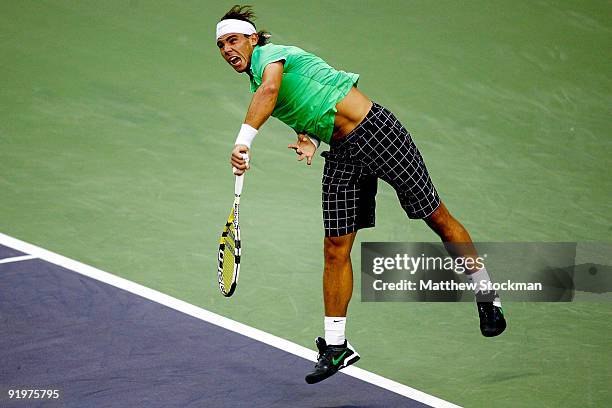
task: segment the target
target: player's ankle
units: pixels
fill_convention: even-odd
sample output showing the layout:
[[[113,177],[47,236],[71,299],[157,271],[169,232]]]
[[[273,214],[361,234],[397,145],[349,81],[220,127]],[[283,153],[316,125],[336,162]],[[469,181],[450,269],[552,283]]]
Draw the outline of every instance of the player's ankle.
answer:
[[[474,283],[476,284],[474,289],[477,301],[493,302],[496,307],[501,307],[501,301],[499,296],[497,292],[489,289],[491,282],[490,278],[485,267],[471,274],[467,275],[470,282]]]
[[[325,340],[328,345],[341,345],[346,341],[345,334],[346,317],[333,317],[325,316],[324,320],[325,336]]]

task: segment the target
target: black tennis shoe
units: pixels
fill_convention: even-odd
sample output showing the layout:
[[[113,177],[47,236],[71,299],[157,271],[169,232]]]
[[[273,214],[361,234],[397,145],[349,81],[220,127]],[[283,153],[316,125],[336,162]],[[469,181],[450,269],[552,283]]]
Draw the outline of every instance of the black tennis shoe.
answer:
[[[492,337],[500,335],[506,328],[506,322],[502,308],[494,305],[493,302],[477,302],[477,307],[480,319],[480,329],[483,336],[488,337]]]
[[[343,345],[327,345],[324,338],[318,337],[315,342],[319,352],[315,366],[314,371],[306,375],[305,379],[308,384],[312,384],[317,383],[335,374],[339,370],[352,364],[359,360],[360,356],[346,339]]]

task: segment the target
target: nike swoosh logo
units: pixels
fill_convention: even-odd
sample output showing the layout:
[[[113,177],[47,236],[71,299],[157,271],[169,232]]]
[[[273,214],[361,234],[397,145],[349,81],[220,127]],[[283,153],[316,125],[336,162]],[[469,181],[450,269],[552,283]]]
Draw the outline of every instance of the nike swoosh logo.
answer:
[[[336,359],[337,358],[332,358],[332,363],[333,365],[337,365],[347,352],[346,350]]]

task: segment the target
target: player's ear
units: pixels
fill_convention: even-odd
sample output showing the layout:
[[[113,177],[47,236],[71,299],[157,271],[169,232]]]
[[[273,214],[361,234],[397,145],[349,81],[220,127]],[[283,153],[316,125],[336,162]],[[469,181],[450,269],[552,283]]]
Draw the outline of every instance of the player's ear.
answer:
[[[259,40],[259,37],[257,33],[256,33],[249,35],[249,40],[253,48],[254,47],[257,45],[257,44]]]

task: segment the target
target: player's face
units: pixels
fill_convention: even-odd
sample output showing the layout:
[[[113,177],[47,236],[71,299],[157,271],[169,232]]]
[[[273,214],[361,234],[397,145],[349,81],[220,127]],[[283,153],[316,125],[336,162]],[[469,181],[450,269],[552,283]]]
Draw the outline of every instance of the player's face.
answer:
[[[250,66],[251,57],[254,47],[257,43],[258,38],[256,34],[247,37],[243,34],[235,33],[230,33],[220,37],[217,41],[217,45],[223,58],[239,73],[245,72]]]

